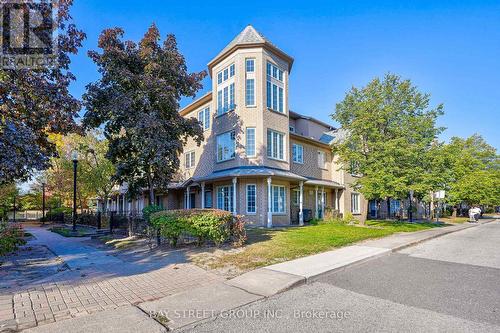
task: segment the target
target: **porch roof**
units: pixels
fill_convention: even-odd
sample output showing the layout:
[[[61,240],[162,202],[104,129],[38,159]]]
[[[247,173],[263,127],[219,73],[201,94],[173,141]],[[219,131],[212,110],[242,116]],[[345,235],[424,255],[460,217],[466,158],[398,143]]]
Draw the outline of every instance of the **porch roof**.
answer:
[[[344,186],[334,181],[324,180],[316,179],[312,179],[312,178],[305,181],[305,185],[309,185],[326,187],[342,189],[344,188]]]
[[[192,179],[197,182],[205,181],[214,180],[225,178],[240,177],[267,177],[271,176],[284,178],[291,179],[299,181],[307,181],[307,178],[286,170],[278,169],[262,166],[240,166],[242,167],[237,167],[213,172],[209,175]]]

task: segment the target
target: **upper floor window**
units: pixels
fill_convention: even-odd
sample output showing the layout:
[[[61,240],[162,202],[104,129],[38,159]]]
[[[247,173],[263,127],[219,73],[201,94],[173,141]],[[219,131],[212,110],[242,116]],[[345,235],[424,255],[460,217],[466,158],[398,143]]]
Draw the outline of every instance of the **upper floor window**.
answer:
[[[266,89],[267,99],[266,97],[267,107],[272,110],[283,113],[284,111],[284,92],[283,75],[283,71],[274,65],[268,62],[267,65],[267,74]]]
[[[247,106],[255,106],[255,80],[253,79],[247,78],[246,81],[245,100],[246,107]]]
[[[267,135],[267,156],[275,159],[284,160],[284,134],[282,133],[271,130],[268,130]]]
[[[191,151],[186,153],[185,154],[185,167],[186,169],[193,168],[195,165],[195,151]]]
[[[358,193],[351,193],[351,213],[355,214],[359,214],[360,212],[360,194]]]
[[[289,130],[291,133],[295,133],[295,127],[293,126],[289,126]]]
[[[255,146],[255,128],[253,127],[250,127],[246,128],[246,148],[245,146],[246,152],[246,156],[249,157],[253,157],[256,155]]]
[[[245,65],[246,71],[247,73],[254,72],[255,70],[255,59],[246,59],[246,67]]]
[[[217,162],[221,162],[235,158],[235,131],[230,131],[217,136],[216,140],[217,142]]]
[[[321,151],[318,151],[318,166],[319,168],[326,169],[326,156],[325,152]]]
[[[234,77],[235,73],[235,66],[236,65],[232,64],[228,66],[219,71],[217,75],[217,83],[220,84],[233,77]]]
[[[266,71],[267,75],[271,77],[280,81],[283,81],[283,71],[275,65],[269,62],[267,64],[267,69]]]
[[[206,108],[198,112],[198,121],[202,124],[202,128],[205,130],[209,129],[210,127],[210,108]]]
[[[303,146],[299,144],[293,144],[292,147],[292,154],[293,162],[298,163],[303,163]]]
[[[235,109],[235,85],[236,84],[232,83],[227,86],[223,87],[222,87],[218,90],[217,105],[217,114],[220,115],[226,113]]]
[[[217,115],[221,115],[227,112],[234,110],[235,106],[235,85],[234,81],[235,71],[235,65],[231,64],[225,68],[220,71],[217,75]]]

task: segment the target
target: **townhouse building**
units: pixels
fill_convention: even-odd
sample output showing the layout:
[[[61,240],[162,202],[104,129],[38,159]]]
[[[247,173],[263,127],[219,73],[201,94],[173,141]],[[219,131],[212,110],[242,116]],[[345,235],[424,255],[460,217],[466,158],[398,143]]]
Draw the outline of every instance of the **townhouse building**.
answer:
[[[181,157],[181,167],[174,181],[167,190],[157,193],[156,203],[167,209],[200,208],[218,208],[244,216],[249,225],[273,227],[294,224],[300,225],[312,218],[322,218],[328,209],[343,214],[349,212],[361,219],[367,201],[351,187],[354,176],[343,170],[332,153],[331,145],[342,136],[342,131],[313,117],[293,112],[289,104],[289,78],[291,74],[293,59],[249,25],[208,63],[208,72],[211,78],[212,90],[180,110],[181,116],[197,118],[204,129],[204,140],[199,147],[191,138],[184,147],[184,153]],[[147,196],[126,202],[124,189],[117,191],[118,196],[110,202],[110,208],[118,211],[133,210],[140,211],[147,201]]]

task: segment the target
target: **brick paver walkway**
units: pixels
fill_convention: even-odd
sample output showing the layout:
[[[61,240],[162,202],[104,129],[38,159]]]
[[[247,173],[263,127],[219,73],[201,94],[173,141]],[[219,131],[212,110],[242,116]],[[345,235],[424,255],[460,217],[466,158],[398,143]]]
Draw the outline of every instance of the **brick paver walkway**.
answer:
[[[24,290],[0,295],[0,331],[18,330],[118,307],[124,305],[135,304],[160,298],[203,285],[215,282],[221,278],[189,263],[171,264],[162,267],[148,266],[140,267],[140,264],[127,262],[115,257],[106,258],[106,254],[76,241],[51,234],[45,234],[49,231],[41,230],[29,230],[38,237],[38,242],[46,241],[49,248],[53,247],[64,253],[65,244],[73,255],[67,260],[75,266],[79,266],[80,262],[74,259],[75,249],[79,249],[79,253],[88,252],[97,257],[96,263],[86,264],[86,259],[94,262],[93,258],[81,257],[82,267],[70,267],[68,271],[54,277],[43,283],[29,286]],[[81,280],[81,276],[89,277]],[[60,256],[64,259],[65,253]],[[56,247],[52,242],[57,242]]]

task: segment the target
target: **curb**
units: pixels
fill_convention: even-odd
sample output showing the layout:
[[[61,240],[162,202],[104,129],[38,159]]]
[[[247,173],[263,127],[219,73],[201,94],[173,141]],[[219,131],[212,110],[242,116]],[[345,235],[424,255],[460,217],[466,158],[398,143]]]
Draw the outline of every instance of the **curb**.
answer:
[[[261,295],[266,298],[273,296],[294,288],[317,281],[321,277],[364,263],[370,260],[386,256],[406,248],[417,245],[424,242],[456,232],[476,227],[480,225],[495,222],[495,219],[485,221],[475,224],[460,224],[457,228],[447,231],[445,226],[440,233],[433,234],[418,240],[413,240],[403,244],[389,248],[384,252],[372,255],[352,261],[341,266],[333,268],[311,276],[306,276],[285,272],[288,274],[296,276],[297,278],[302,280],[300,282],[286,287],[271,295]],[[260,269],[269,270],[278,273],[283,272],[272,268],[270,266],[266,266]],[[239,288],[248,292],[252,292],[251,289],[244,286],[238,285]],[[428,230],[423,230],[415,233],[430,231]],[[358,244],[362,246],[363,242]]]

